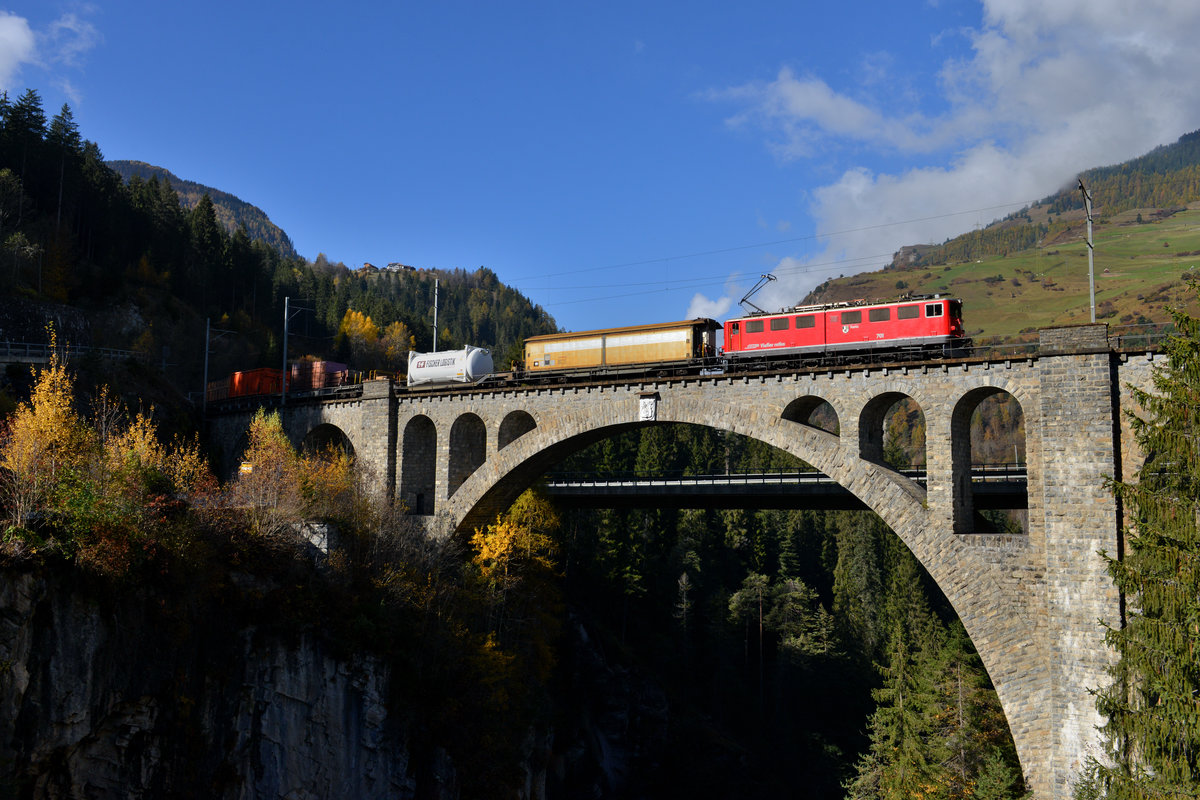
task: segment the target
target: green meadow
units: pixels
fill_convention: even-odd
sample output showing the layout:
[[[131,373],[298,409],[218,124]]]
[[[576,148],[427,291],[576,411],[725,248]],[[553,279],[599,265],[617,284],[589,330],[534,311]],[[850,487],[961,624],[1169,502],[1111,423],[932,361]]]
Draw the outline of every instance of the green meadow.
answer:
[[[905,292],[916,294],[948,294],[963,298],[967,331],[974,337],[1010,336],[1050,326],[1090,322],[1088,251],[1085,224],[1078,220],[1068,230],[1028,250],[1006,256],[985,257],[969,262],[895,268],[833,280],[820,294],[819,301],[893,298]],[[1200,202],[1176,213],[1160,214],[1151,208],[1126,212],[1093,226],[1096,318],[1112,328],[1169,321],[1168,307],[1183,305],[1195,312],[1200,305],[1185,283],[1189,274],[1200,277]]]

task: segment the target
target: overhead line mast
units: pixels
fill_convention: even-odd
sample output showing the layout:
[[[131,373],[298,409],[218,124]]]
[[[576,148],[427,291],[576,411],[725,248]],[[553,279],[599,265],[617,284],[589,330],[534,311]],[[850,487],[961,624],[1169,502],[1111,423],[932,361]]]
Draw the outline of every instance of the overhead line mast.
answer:
[[[1084,199],[1087,224],[1087,239],[1091,320],[1092,324],[1096,322],[1096,311],[1094,269],[1093,225],[1092,204],[1092,198],[1080,177],[1078,184]]]

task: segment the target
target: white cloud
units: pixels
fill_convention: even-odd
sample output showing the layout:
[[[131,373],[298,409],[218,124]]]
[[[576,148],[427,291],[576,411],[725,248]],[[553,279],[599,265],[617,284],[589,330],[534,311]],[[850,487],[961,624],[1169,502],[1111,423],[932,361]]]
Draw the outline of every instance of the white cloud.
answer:
[[[17,83],[23,66],[39,67],[49,72],[49,79],[58,84],[73,101],[78,102],[78,93],[63,72],[64,69],[77,69],[81,67],[83,56],[96,46],[101,38],[95,26],[75,13],[68,13],[51,22],[44,31],[34,31],[26,18],[0,10],[0,89],[12,92],[21,90],[25,85]]]
[[[73,13],[68,13],[51,23],[46,33],[40,37],[44,60],[49,62],[71,67],[80,67],[81,57],[93,48],[100,40],[100,35],[94,25]]]
[[[824,251],[803,260],[782,259],[775,269],[780,279],[763,292],[764,301],[789,306],[828,276],[878,268],[902,245],[940,241],[1017,209],[992,207],[1034,201],[1069,183],[1080,170],[1130,159],[1200,126],[1200,83],[1190,77],[1200,73],[1200,3],[1153,0],[1138,5],[1116,0],[984,0],[983,27],[962,32],[971,44],[971,56],[942,64],[938,99],[949,107],[935,115],[925,115],[919,106],[894,117],[811,76],[801,78],[784,68],[771,83],[746,85],[712,95],[743,106],[730,122],[761,127],[768,145],[786,159],[819,154],[832,163],[848,141],[876,155],[920,155],[929,163],[882,174],[855,163],[843,164],[840,179],[810,192],[812,214]]]
[[[711,300],[697,292],[691,300],[684,318],[689,319],[703,317],[721,319],[728,312],[732,302],[730,298],[724,297],[717,300]]]
[[[7,12],[0,11],[0,89],[10,91],[16,89],[14,82],[22,65],[32,62],[36,51],[34,35],[26,19]]]

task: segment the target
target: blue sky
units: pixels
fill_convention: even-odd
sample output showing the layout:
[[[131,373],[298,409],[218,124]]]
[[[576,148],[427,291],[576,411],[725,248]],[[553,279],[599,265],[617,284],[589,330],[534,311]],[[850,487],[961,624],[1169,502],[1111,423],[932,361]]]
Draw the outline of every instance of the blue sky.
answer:
[[[14,96],[35,87],[50,116],[68,102],[85,137],[98,143],[107,158],[144,160],[262,207],[308,259],[444,268],[488,266],[572,330],[736,313],[736,302],[764,271],[779,276],[755,301],[765,307],[791,305],[826,277],[880,268],[901,245],[942,240],[1008,213],[1065,185],[1081,169],[1125,160],[1200,127],[1200,3],[1177,0],[939,0],[907,3],[607,2],[416,3],[70,2],[0,2],[0,86]]]

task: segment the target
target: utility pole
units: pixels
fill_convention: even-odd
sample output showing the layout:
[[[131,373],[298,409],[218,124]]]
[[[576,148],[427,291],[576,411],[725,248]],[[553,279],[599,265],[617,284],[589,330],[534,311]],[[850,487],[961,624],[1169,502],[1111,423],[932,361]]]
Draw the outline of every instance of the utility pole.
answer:
[[[202,418],[206,418],[207,404],[207,391],[210,348],[210,336],[213,331],[210,318],[206,318],[206,328],[205,345],[202,396]],[[232,330],[226,330],[216,329],[218,339],[222,336],[234,333]]]
[[[285,295],[285,307],[283,321],[283,331],[282,352],[283,354],[282,365],[281,406],[286,405],[287,362],[288,334],[288,326],[290,317],[289,310],[290,297]]]
[[[438,320],[438,278],[435,277],[433,317],[433,341],[432,352],[437,352]]]
[[[283,353],[281,398],[281,406],[286,405],[286,394],[288,379],[288,363],[287,359],[288,349],[288,331],[290,318],[296,314],[306,310],[312,311],[313,309],[299,305],[293,314],[290,310],[290,297],[285,296],[284,324],[283,325],[283,345],[282,349]]]
[[[1084,197],[1087,225],[1087,236],[1088,258],[1091,322],[1096,323],[1096,311],[1094,269],[1093,225],[1092,204],[1092,199],[1080,177],[1078,185]]]

